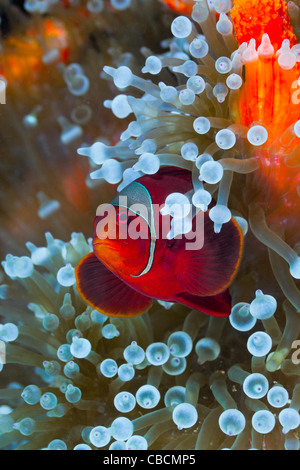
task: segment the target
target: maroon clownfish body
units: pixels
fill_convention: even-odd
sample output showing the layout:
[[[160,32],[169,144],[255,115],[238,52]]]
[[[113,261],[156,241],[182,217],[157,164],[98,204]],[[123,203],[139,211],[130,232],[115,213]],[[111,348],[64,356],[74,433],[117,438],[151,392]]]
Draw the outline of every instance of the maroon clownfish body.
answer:
[[[165,236],[170,229],[170,221],[156,209],[162,207],[167,196],[173,192],[185,193],[192,189],[191,172],[173,167],[164,167],[155,175],[141,177],[123,189],[109,206],[111,210],[96,217],[94,226],[93,253],[88,254],[79,264],[76,269],[77,287],[81,295],[88,304],[105,314],[115,316],[134,316],[139,315],[149,309],[154,299],[183,304],[207,314],[218,316],[229,316],[231,309],[231,300],[228,289],[238,269],[242,251],[242,232],[234,219],[223,225],[220,233],[214,233],[214,223],[209,219],[208,212],[197,214],[193,219],[192,233],[170,239]],[[193,241],[190,235],[199,227],[203,230],[204,238],[204,245],[198,249],[191,248]]]

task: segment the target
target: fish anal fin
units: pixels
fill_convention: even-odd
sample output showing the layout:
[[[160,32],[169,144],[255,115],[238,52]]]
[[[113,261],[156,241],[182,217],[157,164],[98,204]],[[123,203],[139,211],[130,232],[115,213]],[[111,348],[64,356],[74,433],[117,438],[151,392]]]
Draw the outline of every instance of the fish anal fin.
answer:
[[[209,315],[216,316],[225,317],[230,315],[231,311],[231,298],[228,290],[227,290],[217,295],[211,296],[198,296],[188,293],[182,293],[176,294],[175,299],[178,302]]]

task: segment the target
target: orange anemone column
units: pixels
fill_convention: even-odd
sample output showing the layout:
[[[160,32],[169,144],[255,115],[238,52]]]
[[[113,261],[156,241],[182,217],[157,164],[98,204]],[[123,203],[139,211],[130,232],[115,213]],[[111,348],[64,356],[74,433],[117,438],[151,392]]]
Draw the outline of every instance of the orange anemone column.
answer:
[[[270,223],[277,225],[285,223],[285,228],[291,233],[294,229],[295,213],[300,214],[300,121],[300,85],[298,80],[300,75],[299,58],[300,47],[287,14],[287,4],[283,0],[234,0],[234,5],[230,12],[237,40],[243,46],[238,49],[244,68],[244,81],[232,108],[232,119],[249,128],[254,124],[263,126],[267,130],[268,138],[263,146],[254,147],[249,144],[250,151],[260,162],[260,169],[252,178],[252,189],[257,201],[264,209]]]

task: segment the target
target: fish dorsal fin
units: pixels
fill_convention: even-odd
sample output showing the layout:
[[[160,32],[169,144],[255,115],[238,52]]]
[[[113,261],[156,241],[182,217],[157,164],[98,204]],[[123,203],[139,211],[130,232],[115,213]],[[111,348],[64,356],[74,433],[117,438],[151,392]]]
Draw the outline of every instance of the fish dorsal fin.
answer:
[[[89,305],[105,314],[110,316],[129,317],[140,315],[150,308],[152,303],[152,299],[139,293],[130,287],[116,276],[98,260],[94,253],[90,253],[83,258],[76,269],[77,288],[83,298]]]
[[[196,250],[191,250],[183,249],[182,256],[178,256],[176,276],[183,290],[194,295],[203,296],[208,296],[217,294],[225,290],[231,283],[238,269],[242,253],[242,233],[237,223],[234,219],[223,225],[220,233],[214,233],[214,224],[210,219],[206,211],[204,214],[204,239],[203,248]]]

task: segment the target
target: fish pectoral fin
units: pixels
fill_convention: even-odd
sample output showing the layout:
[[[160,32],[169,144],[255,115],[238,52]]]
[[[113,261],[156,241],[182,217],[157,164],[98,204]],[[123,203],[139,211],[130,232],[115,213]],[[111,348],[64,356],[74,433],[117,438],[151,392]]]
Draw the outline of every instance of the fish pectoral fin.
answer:
[[[231,312],[231,298],[228,290],[227,290],[217,295],[211,296],[198,296],[188,293],[180,293],[176,294],[174,300],[185,305],[209,315],[222,317],[229,316]]]
[[[211,221],[207,212],[204,213],[203,242],[203,246],[199,249],[185,249],[180,257],[178,257],[177,265],[176,276],[180,285],[184,291],[198,296],[209,296],[217,294],[228,288],[237,272],[240,262],[242,254],[243,239],[241,231],[236,221],[232,219],[227,223],[222,226],[220,233],[214,233],[214,223]]]
[[[152,304],[152,299],[137,292],[116,276],[96,257],[94,253],[90,253],[83,258],[76,269],[77,288],[82,297],[86,302],[90,306],[104,314],[109,316],[126,317],[138,316],[148,310]]]

